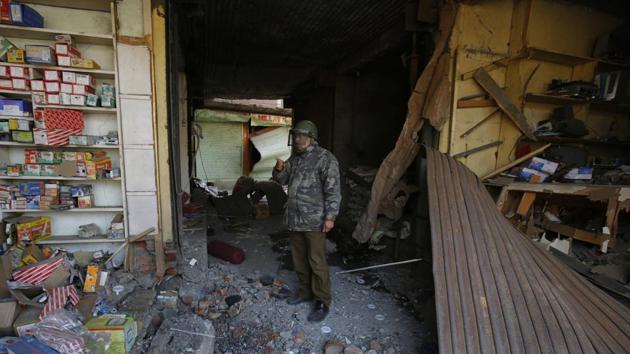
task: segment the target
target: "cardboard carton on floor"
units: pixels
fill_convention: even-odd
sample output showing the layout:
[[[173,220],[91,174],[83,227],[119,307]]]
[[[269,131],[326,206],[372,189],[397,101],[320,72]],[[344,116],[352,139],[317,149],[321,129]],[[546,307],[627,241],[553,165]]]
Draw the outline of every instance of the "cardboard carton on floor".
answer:
[[[16,300],[8,298],[0,300],[0,336],[8,336],[13,334],[13,324],[20,311],[20,308]]]
[[[29,306],[22,310],[19,314],[15,320],[13,324],[13,329],[15,334],[21,337],[26,336],[33,336],[33,329],[34,325],[40,322],[39,316],[42,310],[41,308]]]
[[[110,334],[112,342],[108,351],[108,354],[125,354],[130,351],[135,341],[137,334],[137,324],[133,317],[122,314],[116,315],[104,315],[97,318],[93,318],[86,323],[87,329],[92,332],[101,332]]]

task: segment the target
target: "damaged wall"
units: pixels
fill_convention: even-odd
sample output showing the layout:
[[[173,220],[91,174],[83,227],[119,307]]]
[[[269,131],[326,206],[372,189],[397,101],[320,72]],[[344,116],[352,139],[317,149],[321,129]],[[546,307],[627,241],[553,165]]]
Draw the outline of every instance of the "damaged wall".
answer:
[[[516,142],[522,135],[511,120],[500,112],[494,115],[477,130],[463,137],[462,133],[494,111],[498,107],[457,108],[457,100],[463,97],[485,92],[471,78],[461,79],[462,75],[499,59],[513,55],[525,47],[533,47],[576,56],[591,57],[595,38],[621,25],[622,20],[590,8],[565,2],[542,0],[530,0],[517,2],[501,1],[490,1],[461,4],[455,27],[450,43],[450,50],[453,56],[454,74],[452,109],[453,113],[451,119],[440,133],[440,151],[453,155],[479,146],[501,140],[502,145],[459,159],[480,176],[512,161]],[[528,102],[523,104],[522,99],[527,92],[543,92],[553,78],[593,80],[594,64],[570,66],[528,59],[511,61],[507,67],[495,70],[489,73],[514,101],[516,106],[522,110],[532,128],[541,120],[548,119],[555,105]],[[585,138],[596,138],[603,135],[609,135],[612,123],[616,125],[612,135],[626,140],[630,137],[629,120],[619,118],[619,113],[600,112],[583,104],[573,106],[576,118],[586,121],[590,134]]]

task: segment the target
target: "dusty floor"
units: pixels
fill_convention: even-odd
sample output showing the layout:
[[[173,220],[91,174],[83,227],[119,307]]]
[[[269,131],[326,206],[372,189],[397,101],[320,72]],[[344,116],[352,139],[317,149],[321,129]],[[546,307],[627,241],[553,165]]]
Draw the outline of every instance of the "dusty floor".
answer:
[[[182,235],[183,251],[180,269],[182,281],[179,291],[180,298],[192,298],[193,302],[210,298],[210,316],[216,332],[215,353],[321,353],[327,342],[338,340],[343,347],[353,346],[367,353],[419,353],[425,332],[422,323],[413,315],[411,303],[403,293],[412,290],[410,269],[402,267],[390,268],[379,272],[333,275],[342,268],[335,264],[335,246],[330,241],[327,247],[330,259],[333,294],[333,302],[329,316],[322,323],[312,324],[306,320],[311,304],[288,306],[283,298],[289,289],[296,289],[297,278],[291,268],[287,239],[283,238],[281,217],[263,220],[254,220],[236,225],[209,218],[208,223],[215,231],[207,240],[220,240],[241,248],[246,252],[246,261],[239,265],[233,265],[206,254],[206,233],[204,229]],[[238,304],[230,306],[219,300],[215,302],[216,294],[222,294],[223,298],[235,295],[241,296]],[[275,280],[274,284],[267,285],[266,278]],[[189,264],[193,258],[197,261],[193,266]]]

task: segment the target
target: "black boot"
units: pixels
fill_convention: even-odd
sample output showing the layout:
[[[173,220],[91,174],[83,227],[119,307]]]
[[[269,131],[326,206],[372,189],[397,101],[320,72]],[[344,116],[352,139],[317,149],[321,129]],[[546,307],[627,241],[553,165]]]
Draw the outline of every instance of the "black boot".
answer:
[[[329,307],[322,302],[320,301],[316,301],[313,309],[307,318],[309,322],[320,322],[325,319],[329,312]]]
[[[300,294],[296,294],[294,295],[293,295],[287,299],[287,304],[292,305],[297,305],[301,303],[311,301],[311,299],[309,298],[304,298],[299,295]]]

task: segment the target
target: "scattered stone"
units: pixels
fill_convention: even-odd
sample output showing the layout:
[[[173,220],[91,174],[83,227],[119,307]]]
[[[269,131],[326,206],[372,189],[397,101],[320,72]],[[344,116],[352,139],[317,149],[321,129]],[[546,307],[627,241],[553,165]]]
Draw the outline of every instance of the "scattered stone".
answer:
[[[272,285],[274,282],[274,277],[269,275],[263,275],[265,276],[261,276],[258,280],[259,281],[261,285],[266,286]]]
[[[359,348],[353,345],[350,345],[344,349],[343,354],[363,354],[363,351]]]
[[[225,301],[228,306],[231,306],[241,301],[242,299],[243,298],[239,295],[233,295],[225,298]]]
[[[305,341],[305,333],[302,331],[300,331],[294,335],[293,338],[293,342],[297,345],[302,345]]]
[[[283,339],[288,339],[290,338],[292,333],[290,332],[292,331],[282,331],[284,332],[280,332],[280,337],[285,338]]]
[[[235,317],[239,315],[242,310],[242,302],[239,302],[229,307],[228,312],[229,316],[231,317]]]
[[[376,340],[374,339],[369,342],[369,347],[371,350],[378,351],[376,352],[382,351],[382,347],[380,343]]]
[[[342,354],[344,349],[343,345],[340,341],[335,339],[327,342],[324,347],[324,354]]]
[[[367,351],[366,350],[365,354],[377,354],[379,353],[375,350],[371,349]]]

